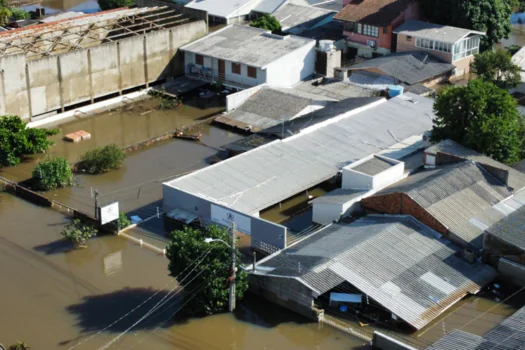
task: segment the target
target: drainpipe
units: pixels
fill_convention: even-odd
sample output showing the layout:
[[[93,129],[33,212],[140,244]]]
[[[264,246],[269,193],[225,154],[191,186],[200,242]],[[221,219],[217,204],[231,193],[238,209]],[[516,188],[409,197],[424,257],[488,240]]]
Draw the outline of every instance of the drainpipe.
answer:
[[[255,272],[256,268],[256,252],[254,252],[256,251],[252,252],[252,272]]]

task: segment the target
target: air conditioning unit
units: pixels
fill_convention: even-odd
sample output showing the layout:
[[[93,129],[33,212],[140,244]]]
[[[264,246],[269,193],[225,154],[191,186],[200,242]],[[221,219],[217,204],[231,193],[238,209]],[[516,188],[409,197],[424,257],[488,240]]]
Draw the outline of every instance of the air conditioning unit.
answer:
[[[374,40],[367,40],[368,47],[369,45],[371,48],[375,48],[376,46],[376,41]]]

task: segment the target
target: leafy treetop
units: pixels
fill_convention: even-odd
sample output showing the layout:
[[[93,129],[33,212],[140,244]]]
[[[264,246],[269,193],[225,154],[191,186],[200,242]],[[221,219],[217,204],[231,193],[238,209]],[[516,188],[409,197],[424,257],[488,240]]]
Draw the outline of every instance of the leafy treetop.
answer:
[[[98,0],[98,2],[99,6],[102,11],[125,7],[130,7],[135,5],[135,0]]]
[[[521,81],[521,72],[520,67],[516,65],[512,62],[510,53],[506,50],[502,49],[498,49],[495,51],[489,50],[475,56],[475,60],[472,64],[472,71],[482,80],[494,83],[496,86],[507,90],[516,87]]]
[[[70,222],[61,233],[64,237],[72,243],[75,248],[85,247],[84,243],[92,237],[97,235],[98,231],[91,225],[82,223],[79,219],[74,219],[73,222]]]
[[[434,110],[437,117],[434,121],[431,138],[434,143],[446,139],[450,139],[504,163],[511,164],[518,161],[523,151],[521,146],[523,141],[521,136],[523,132],[520,128],[521,120],[515,100],[508,92],[497,87],[494,84],[477,79],[472,81],[465,87],[450,87],[441,92],[434,105]]]
[[[252,21],[250,24],[251,27],[255,27],[264,29],[272,31],[272,33],[276,34],[280,34],[281,32],[281,25],[275,17],[268,14],[265,14],[261,16]]]
[[[482,42],[482,50],[492,48],[501,38],[508,38],[512,30],[510,17],[513,12],[513,7],[517,4],[516,0],[442,0],[438,1],[434,0],[422,0],[422,6],[423,12],[430,22],[464,28],[482,31],[487,33]]]
[[[34,128],[27,128],[26,123],[21,120],[18,116],[7,115],[5,116],[0,116],[0,145],[3,145],[0,149],[0,166],[16,165],[20,163],[20,158],[22,155],[40,153],[46,152],[54,142],[47,138],[58,133],[58,129],[51,129],[53,130]]]
[[[226,242],[232,241],[228,229],[212,226],[202,230],[186,227],[181,230],[174,231],[166,250],[166,255],[169,261],[169,267],[170,275],[178,278],[178,282],[186,289],[184,295],[185,301],[184,308],[194,314],[211,314],[227,310],[228,306],[231,271],[231,248],[225,244],[220,242],[205,243],[203,239],[208,238],[220,239]],[[236,285],[236,297],[240,301],[248,287],[247,274],[237,263]],[[240,260],[240,254],[237,250],[238,257],[237,262]]]

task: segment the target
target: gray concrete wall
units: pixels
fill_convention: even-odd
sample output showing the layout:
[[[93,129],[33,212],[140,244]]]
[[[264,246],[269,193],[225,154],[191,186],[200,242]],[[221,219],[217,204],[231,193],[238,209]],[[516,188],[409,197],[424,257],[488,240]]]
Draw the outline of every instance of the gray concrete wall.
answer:
[[[251,243],[253,247],[264,251],[273,252],[286,247],[286,227],[271,222],[229,209],[227,210],[237,215],[250,218],[251,232]],[[219,225],[211,220],[211,202],[207,200],[183,191],[171,187],[163,184],[163,211],[168,212],[177,208],[193,213],[199,217],[204,225]],[[214,205],[227,209],[228,208],[214,203]]]
[[[317,321],[317,314],[312,310],[313,300],[312,291],[301,283],[293,279],[258,275],[256,274],[249,274],[249,290],[255,294],[283,307],[298,313],[304,316]]]
[[[61,110],[66,107],[118,92],[157,81],[184,73],[184,62],[183,55],[178,48],[207,34],[207,24],[203,21],[195,21],[166,30],[151,32],[142,36],[136,36],[86,49],[74,51],[60,55],[26,62],[25,56],[21,55],[0,58],[0,114],[11,114],[18,115],[26,120],[51,111]]]
[[[500,274],[510,280],[518,286],[525,287],[525,266],[509,260],[507,259],[501,258],[498,263],[497,269]]]

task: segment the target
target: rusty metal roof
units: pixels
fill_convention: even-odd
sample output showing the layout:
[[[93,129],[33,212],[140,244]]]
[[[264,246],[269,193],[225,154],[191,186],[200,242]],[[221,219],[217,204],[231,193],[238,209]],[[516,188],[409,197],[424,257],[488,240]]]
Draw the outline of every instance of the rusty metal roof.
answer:
[[[192,21],[187,16],[167,7],[135,8],[131,9],[123,8],[96,13],[63,20],[26,27],[0,33],[0,58],[12,55],[25,54],[28,60],[36,59],[52,55],[59,55],[74,50],[86,48],[109,42],[117,41],[131,36],[142,35],[151,31],[169,28]]]

